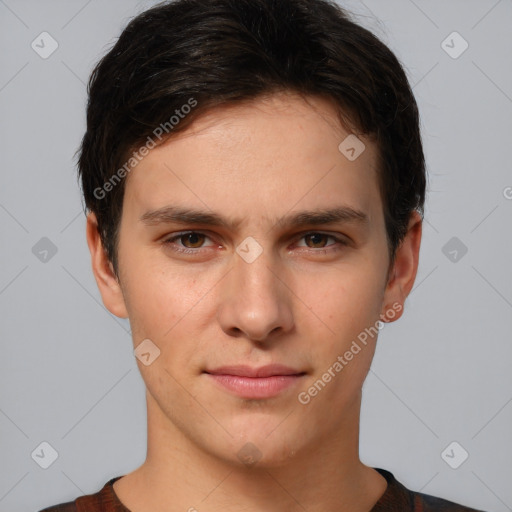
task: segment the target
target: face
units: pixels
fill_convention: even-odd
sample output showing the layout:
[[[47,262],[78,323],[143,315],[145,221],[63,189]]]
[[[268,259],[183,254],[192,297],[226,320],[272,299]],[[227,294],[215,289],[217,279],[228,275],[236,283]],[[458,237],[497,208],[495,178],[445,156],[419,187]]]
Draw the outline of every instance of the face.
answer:
[[[388,282],[389,261],[382,202],[378,187],[375,144],[359,136],[366,148],[355,160],[337,148],[350,133],[341,128],[333,108],[326,100],[281,94],[242,105],[214,110],[195,121],[189,129],[150,151],[127,178],[118,245],[119,283],[97,269],[102,265],[95,255],[93,215],[90,220],[89,239],[97,279],[106,305],[114,314],[130,318],[135,348],[145,340],[146,364],[137,361],[148,392],[148,415],[175,435],[183,435],[206,453],[239,464],[244,451],[260,459],[260,464],[279,465],[290,456],[318,449],[322,439],[334,440],[352,424],[357,424],[361,389],[372,359],[381,315],[392,311],[390,320],[397,319],[416,272],[419,230],[397,255],[397,265]],[[256,368],[272,364],[287,365],[298,377],[272,377],[252,386],[248,379],[214,377],[209,373],[222,366],[245,365]],[[221,383],[236,383],[244,389],[233,390]]]

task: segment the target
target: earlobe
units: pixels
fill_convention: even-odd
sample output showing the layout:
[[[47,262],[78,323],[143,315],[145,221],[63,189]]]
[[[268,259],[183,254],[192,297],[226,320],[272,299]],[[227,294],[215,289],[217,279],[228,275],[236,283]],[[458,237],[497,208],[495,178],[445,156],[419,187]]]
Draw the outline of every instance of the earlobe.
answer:
[[[121,318],[127,318],[128,315],[121,287],[117,278],[114,272],[113,267],[104,249],[98,230],[97,220],[95,214],[91,212],[87,215],[86,234],[87,242],[91,256],[91,261],[93,273],[105,307],[113,314]]]
[[[414,211],[411,215],[408,226],[408,229],[403,241],[397,249],[394,263],[389,275],[389,279],[384,294],[383,308],[381,312],[381,319],[385,322],[391,322],[397,320],[403,314],[403,306],[407,297],[412,289],[416,277],[418,266],[422,232],[422,218],[418,212]]]

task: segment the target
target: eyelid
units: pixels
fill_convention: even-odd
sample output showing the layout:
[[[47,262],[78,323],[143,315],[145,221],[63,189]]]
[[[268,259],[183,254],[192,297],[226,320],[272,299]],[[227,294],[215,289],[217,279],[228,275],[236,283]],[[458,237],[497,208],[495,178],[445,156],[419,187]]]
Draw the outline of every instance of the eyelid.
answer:
[[[212,237],[205,232],[198,230],[189,230],[181,232],[173,234],[169,237],[165,237],[162,241],[163,244],[170,244],[184,236],[191,234],[196,234],[203,235],[207,238],[212,239]],[[196,249],[183,247],[186,250],[195,252],[199,252],[202,248],[202,247]],[[206,247],[211,247],[211,245]]]
[[[315,230],[309,230],[298,233],[295,237],[295,240],[300,240],[308,235],[317,234],[324,235],[335,240],[336,243],[328,245],[329,246],[318,248],[309,248],[306,246],[299,246],[304,247],[308,250],[314,252],[328,251],[332,250],[332,251],[336,250],[336,245],[348,246],[349,242],[342,236],[333,234],[326,232]],[[207,232],[199,230],[189,230],[177,233],[176,233],[169,237],[164,238],[162,243],[165,245],[171,245],[182,237],[189,234],[199,234],[211,239]],[[205,247],[194,248],[181,247],[179,248],[173,248],[175,251],[190,254],[194,253],[199,254]],[[206,247],[211,247],[216,244],[211,245]]]
[[[320,231],[316,231],[312,230],[314,231],[308,231],[301,233],[297,236],[296,240],[300,240],[304,238],[308,235],[318,234],[319,235],[323,235],[327,237],[327,238],[331,238],[335,240],[337,242],[341,244],[347,244],[347,241],[343,238],[337,235],[326,232]],[[316,250],[318,251],[324,249],[331,246],[329,245],[324,248],[317,248]],[[315,250],[314,248],[310,248],[308,249]],[[331,245],[335,245],[336,244],[331,244]],[[300,246],[303,247],[305,246]]]

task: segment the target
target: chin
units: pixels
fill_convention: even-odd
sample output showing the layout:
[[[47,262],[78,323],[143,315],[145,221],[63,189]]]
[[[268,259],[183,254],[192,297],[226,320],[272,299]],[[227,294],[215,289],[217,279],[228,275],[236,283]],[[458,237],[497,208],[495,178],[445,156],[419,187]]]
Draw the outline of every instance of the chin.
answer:
[[[283,427],[281,432],[278,432],[280,428],[275,426],[269,430],[261,428],[257,421],[251,421],[245,430],[227,430],[234,436],[229,441],[228,446],[222,447],[218,446],[214,449],[215,455],[238,467],[257,468],[273,468],[286,466],[292,462],[300,451],[299,447],[291,441],[289,427],[287,430]],[[278,425],[282,422],[282,418],[275,423]]]

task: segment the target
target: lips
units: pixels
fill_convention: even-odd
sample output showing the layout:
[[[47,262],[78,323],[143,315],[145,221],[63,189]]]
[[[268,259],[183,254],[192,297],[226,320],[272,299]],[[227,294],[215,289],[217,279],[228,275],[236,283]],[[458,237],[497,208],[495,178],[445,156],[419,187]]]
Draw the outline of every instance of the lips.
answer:
[[[208,378],[222,389],[245,399],[268,399],[276,396],[293,386],[297,386],[302,379],[306,372],[283,365],[279,364],[273,364],[255,368],[245,365],[238,365],[224,366],[204,371]]]
[[[306,372],[289,367],[285,365],[277,364],[272,364],[256,368],[245,365],[238,365],[224,366],[209,370],[205,370],[205,373],[216,375],[228,375],[255,378],[259,378],[277,376],[304,375]]]

